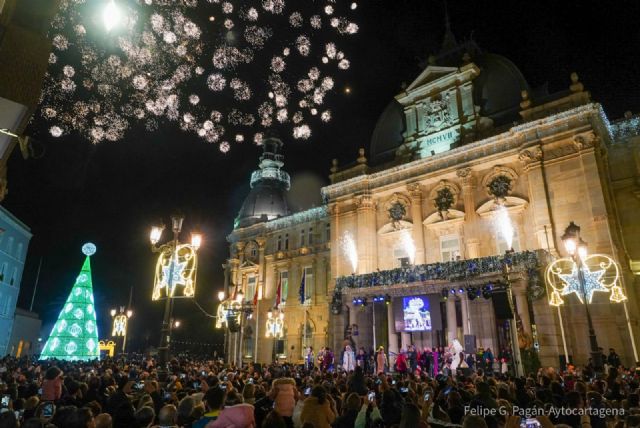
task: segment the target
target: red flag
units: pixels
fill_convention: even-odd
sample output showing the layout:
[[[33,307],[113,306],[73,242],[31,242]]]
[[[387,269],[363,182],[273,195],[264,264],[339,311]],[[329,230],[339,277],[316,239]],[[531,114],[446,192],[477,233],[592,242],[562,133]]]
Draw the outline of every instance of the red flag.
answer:
[[[279,274],[278,284],[277,288],[276,295],[275,309],[278,309],[281,302],[281,277]]]
[[[259,294],[258,296],[259,286],[256,286],[255,293],[253,299],[253,305],[256,306],[257,306],[258,300]]]

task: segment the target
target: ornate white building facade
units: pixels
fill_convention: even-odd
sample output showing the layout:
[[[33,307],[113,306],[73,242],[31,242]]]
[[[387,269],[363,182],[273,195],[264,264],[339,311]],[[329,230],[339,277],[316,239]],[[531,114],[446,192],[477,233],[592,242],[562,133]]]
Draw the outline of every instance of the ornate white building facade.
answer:
[[[622,284],[628,299],[629,325],[620,304],[610,302],[608,295],[597,295],[590,306],[600,348],[615,348],[628,365],[633,359],[630,330],[638,337],[636,275],[640,269],[640,236],[635,216],[640,208],[640,119],[631,115],[611,123],[600,105],[593,102],[574,72],[568,91],[552,94],[530,88],[516,67],[504,57],[483,52],[472,42],[450,44],[384,111],[374,132],[368,160],[362,148],[355,163],[341,169],[334,160],[330,185],[321,190],[327,206],[292,214],[288,210],[285,197],[288,181],[277,140],[267,140],[260,170],[252,175],[252,189],[229,236],[230,257],[226,265],[225,288],[230,297],[242,289],[246,301],[258,300],[244,316],[238,332],[226,336],[229,359],[267,362],[278,356],[299,362],[303,346],[341,348],[347,338],[368,350],[381,345],[394,354],[411,344],[423,347],[445,346],[455,337],[470,347],[507,349],[513,339],[509,320],[517,319],[519,347],[536,353],[543,365],[558,365],[563,349],[558,309],[549,305],[549,294],[541,273],[552,258],[565,255],[560,237],[571,220],[579,224],[591,253],[610,254],[622,267]],[[562,312],[569,356],[577,363],[586,363],[589,351],[584,307],[576,298],[566,297]],[[284,337],[279,339],[265,337],[265,323],[280,294],[284,315]],[[414,328],[405,315],[414,297],[420,297],[429,328]],[[300,287],[304,277],[306,306],[300,305]],[[512,228],[507,238],[503,227]]]

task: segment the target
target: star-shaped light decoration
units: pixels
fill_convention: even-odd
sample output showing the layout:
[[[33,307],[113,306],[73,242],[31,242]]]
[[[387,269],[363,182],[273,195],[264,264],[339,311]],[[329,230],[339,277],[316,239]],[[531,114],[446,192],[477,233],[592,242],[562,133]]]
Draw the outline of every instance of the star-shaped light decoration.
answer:
[[[584,279],[584,291],[588,304],[592,302],[594,292],[609,292],[609,290],[602,284],[601,279],[605,272],[604,269],[594,271],[590,271],[586,266],[582,268],[582,272]],[[559,278],[566,284],[565,288],[561,291],[562,296],[575,293],[581,303],[584,303],[582,297],[582,288],[580,282],[577,266],[575,264],[570,274],[558,274]]]
[[[187,266],[187,261],[179,261],[174,257],[172,257],[171,261],[167,264],[162,267],[162,282],[161,287],[166,287],[168,295],[173,295],[173,292],[176,286],[180,285],[185,286],[186,284],[186,280],[183,274]]]

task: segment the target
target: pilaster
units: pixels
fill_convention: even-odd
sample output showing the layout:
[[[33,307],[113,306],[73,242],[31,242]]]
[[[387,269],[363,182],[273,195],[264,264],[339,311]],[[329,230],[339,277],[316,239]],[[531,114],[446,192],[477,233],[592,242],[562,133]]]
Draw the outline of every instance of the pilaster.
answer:
[[[357,229],[356,244],[358,252],[358,274],[374,272],[377,268],[377,247],[376,218],[375,203],[369,193],[355,198],[357,218]]]
[[[415,264],[418,265],[426,263],[425,253],[424,236],[423,216],[422,205],[422,191],[419,183],[411,183],[406,186],[411,198],[411,209],[413,228],[413,239],[416,250],[415,259]]]

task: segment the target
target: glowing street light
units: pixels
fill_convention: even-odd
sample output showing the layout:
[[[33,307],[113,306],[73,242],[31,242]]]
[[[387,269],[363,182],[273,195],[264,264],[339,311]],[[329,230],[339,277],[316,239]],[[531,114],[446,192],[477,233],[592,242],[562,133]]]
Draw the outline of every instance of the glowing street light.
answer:
[[[111,336],[115,338],[116,337],[123,337],[122,353],[125,353],[126,347],[128,324],[128,320],[133,316],[133,311],[129,309],[125,313],[125,308],[121,306],[118,312],[115,308],[110,310],[110,313],[113,319],[112,331]]]
[[[225,298],[225,292],[223,291],[219,291],[217,295],[219,301],[222,302]]]
[[[108,33],[114,28],[119,25],[122,20],[122,14],[120,8],[115,4],[115,0],[109,0],[107,4],[103,10],[103,23]]]
[[[154,286],[152,296],[153,300],[165,299],[165,308],[162,326],[160,345],[158,351],[160,369],[164,378],[166,364],[169,360],[169,351],[171,331],[172,326],[179,327],[180,321],[172,322],[173,298],[193,298],[195,294],[197,263],[197,252],[201,245],[203,239],[200,233],[192,232],[190,244],[183,244],[179,242],[179,236],[181,232],[184,219],[184,215],[172,215],[171,220],[171,229],[173,233],[173,239],[165,244],[157,245],[161,238],[165,226],[156,226],[152,227],[149,237],[153,252],[160,254],[157,260]],[[180,294],[176,291],[180,289]]]

